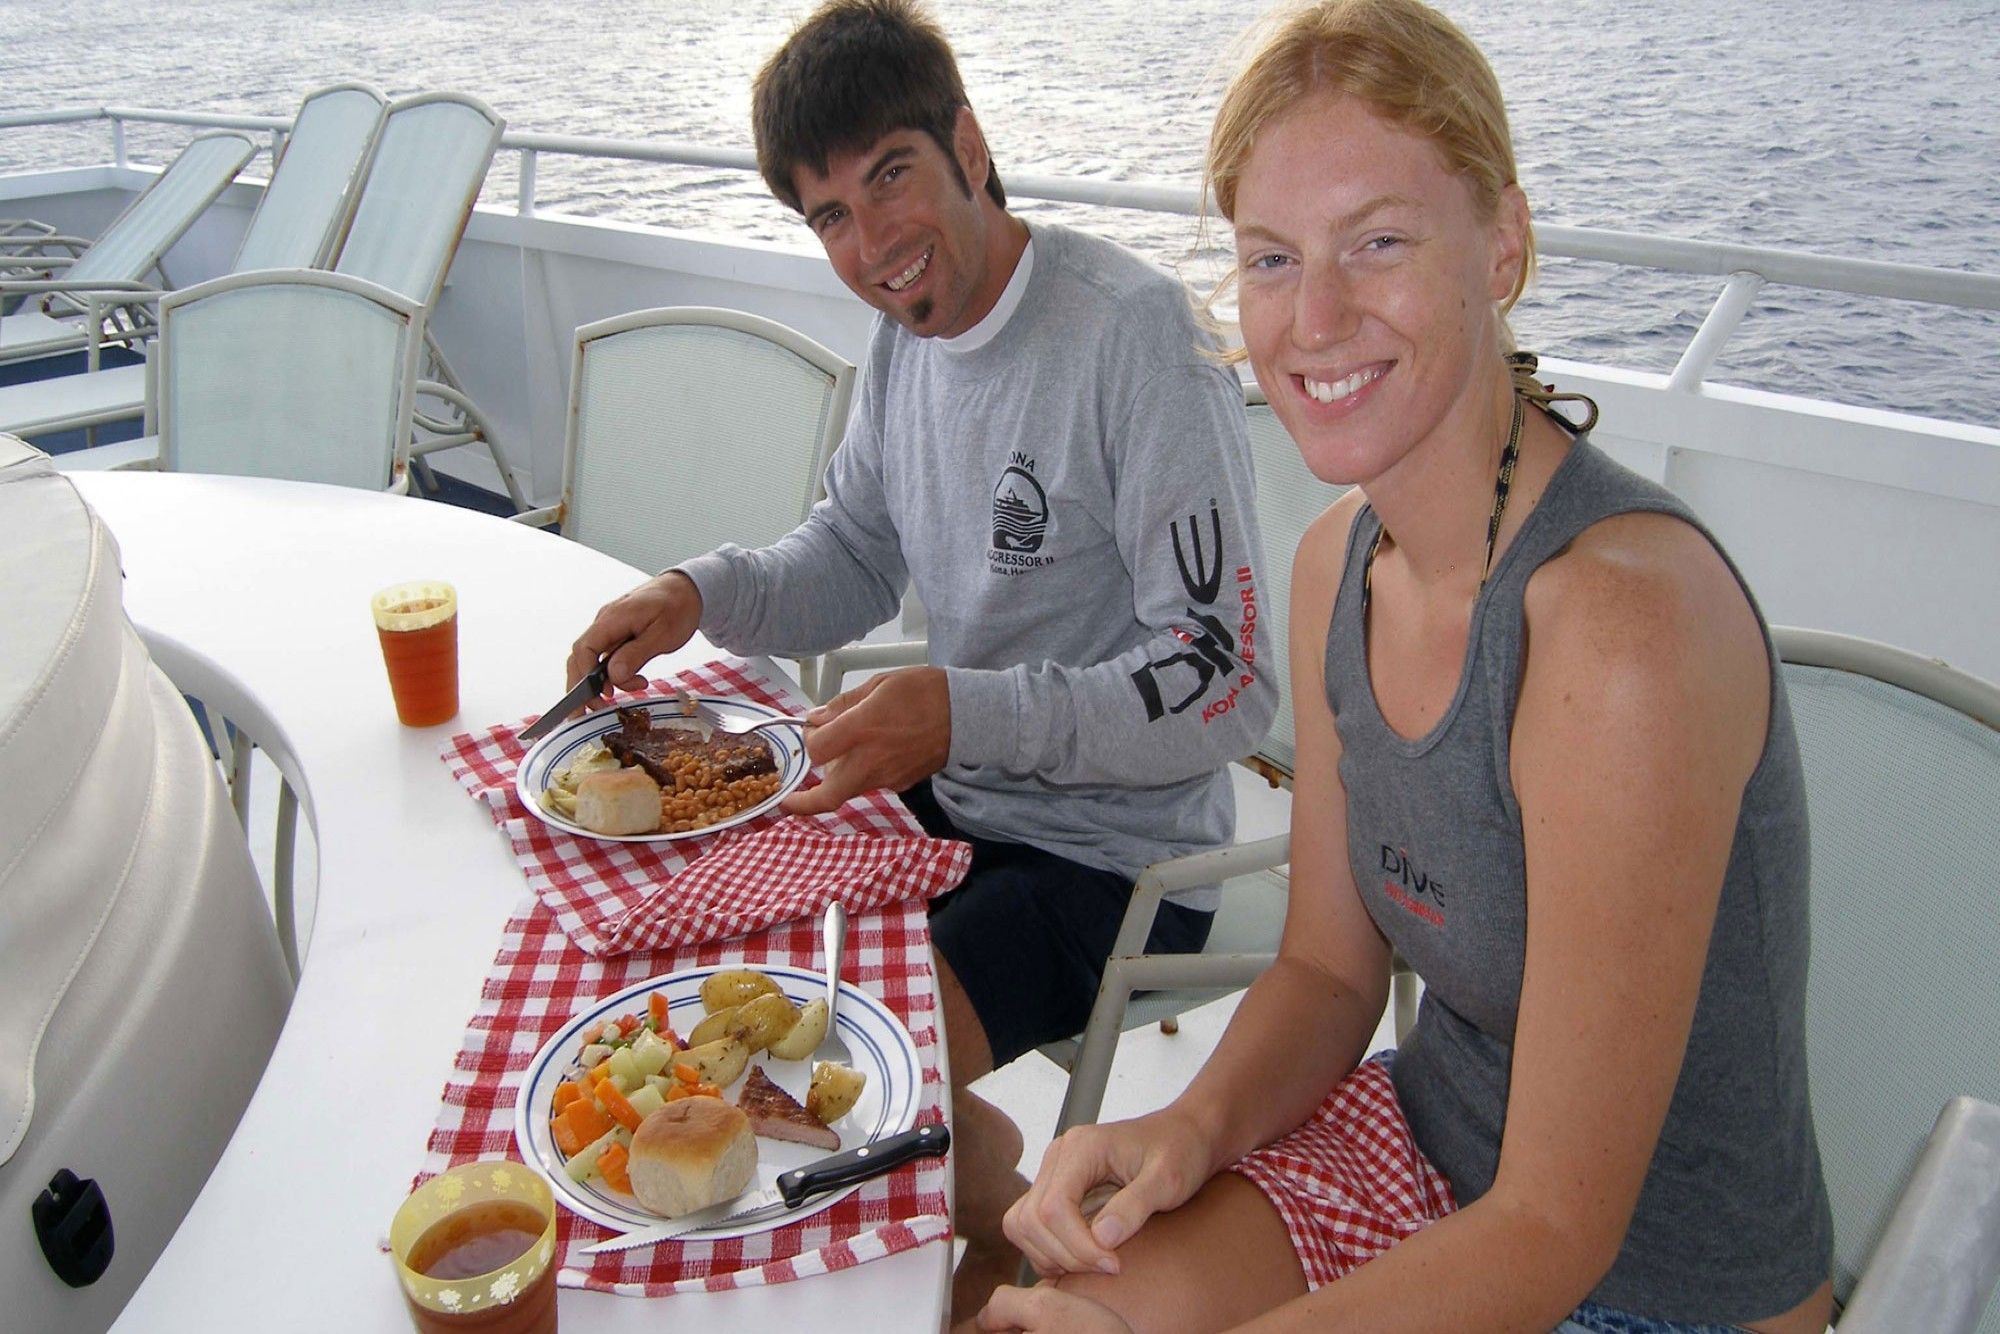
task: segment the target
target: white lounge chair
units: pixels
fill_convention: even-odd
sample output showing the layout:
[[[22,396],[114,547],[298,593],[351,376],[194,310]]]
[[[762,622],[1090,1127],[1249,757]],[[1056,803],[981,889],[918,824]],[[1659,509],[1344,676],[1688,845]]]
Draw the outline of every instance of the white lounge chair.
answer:
[[[420,327],[436,381],[421,381],[417,392],[445,399],[460,416],[457,421],[418,416],[425,438],[412,442],[413,454],[474,442],[485,442],[518,509],[527,505],[491,431],[459,389],[429,333],[428,322],[501,135],[504,123],[480,100],[456,93],[429,93],[399,99],[387,106],[346,231],[336,246],[335,271],[376,284],[415,302],[423,312]],[[56,382],[0,388],[0,429],[29,435],[129,418],[145,410],[145,367],[121,367]],[[133,441],[79,459],[67,454],[58,459],[59,466],[144,466],[149,456]],[[39,389],[30,420],[17,411],[17,390]],[[96,382],[79,386],[66,383],[80,378]]]
[[[270,182],[249,224],[231,271],[323,265],[341,240],[357,198],[356,185],[383,119],[385,98],[366,84],[343,83],[316,90],[303,101]],[[6,317],[11,321],[34,321],[17,328],[20,336],[37,340],[19,359],[87,348],[89,375],[59,376],[0,389],[0,422],[17,434],[31,435],[103,424],[141,415],[147,399],[147,370],[138,365],[98,368],[97,349],[109,312],[64,320],[39,313]],[[164,292],[138,280],[117,283],[115,298],[127,314],[118,341],[130,341],[156,324],[152,309]],[[63,469],[143,466],[154,457],[129,441],[65,454],[58,461]]]
[[[155,288],[145,280],[158,268],[164,255],[257,152],[257,144],[242,131],[225,130],[197,134],[149,186],[92,242],[64,237],[32,224],[18,224],[10,242],[27,238],[27,244],[9,244],[0,258],[0,297],[27,297],[29,307],[0,318],[0,362],[15,362],[84,349],[107,321],[118,317],[134,299],[144,301]]]

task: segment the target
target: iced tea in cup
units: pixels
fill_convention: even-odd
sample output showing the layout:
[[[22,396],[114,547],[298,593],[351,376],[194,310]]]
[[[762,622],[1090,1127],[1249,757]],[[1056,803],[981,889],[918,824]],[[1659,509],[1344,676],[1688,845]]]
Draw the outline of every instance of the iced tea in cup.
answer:
[[[453,586],[441,581],[419,581],[392,586],[373,595],[371,606],[399,719],[405,726],[424,727],[448,721],[458,714],[457,600]]]
[[[539,1175],[516,1161],[492,1160],[461,1164],[420,1185],[399,1208],[390,1226],[390,1247],[415,1326],[425,1334],[553,1334],[556,1329],[556,1206],[551,1190]]]

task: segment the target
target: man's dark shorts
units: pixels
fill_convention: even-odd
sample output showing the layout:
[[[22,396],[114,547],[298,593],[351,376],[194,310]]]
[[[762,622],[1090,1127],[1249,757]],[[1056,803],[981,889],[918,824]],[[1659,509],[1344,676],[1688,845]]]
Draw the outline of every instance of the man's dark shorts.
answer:
[[[1131,894],[1132,882],[1119,874],[1090,867],[1026,845],[970,836],[958,830],[938,805],[928,780],[899,794],[929,834],[972,844],[972,866],[961,885],[929,904],[929,923],[935,947],[959,981],[986,1033],[996,1069],[1044,1042],[1077,1035],[1086,1023]],[[1151,953],[1199,952],[1207,939],[1213,914],[1162,901],[1146,948]]]

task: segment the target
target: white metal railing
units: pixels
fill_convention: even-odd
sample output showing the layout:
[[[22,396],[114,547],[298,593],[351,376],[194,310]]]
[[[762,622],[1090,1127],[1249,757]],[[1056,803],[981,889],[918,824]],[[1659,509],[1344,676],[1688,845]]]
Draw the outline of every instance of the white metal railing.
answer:
[[[1767,283],[1978,310],[2000,310],[2000,276],[1720,242],[1690,240],[1596,228],[1537,224],[1537,250],[1544,257],[1611,263],[1663,272],[1725,277],[1724,286],[1668,378],[1671,390],[1696,390]],[[536,214],[537,167],[541,154],[756,171],[753,152],[683,143],[557,135],[515,131],[504,135],[500,147],[519,153],[518,213],[528,217]],[[1011,197],[1189,215],[1202,212],[1202,190],[1186,182],[1120,181],[1010,174],[1005,178]],[[275,148],[289,129],[290,118],[105,106],[0,114],[0,129],[106,120],[112,125],[114,163],[126,167],[125,128],[128,122],[269,131]]]

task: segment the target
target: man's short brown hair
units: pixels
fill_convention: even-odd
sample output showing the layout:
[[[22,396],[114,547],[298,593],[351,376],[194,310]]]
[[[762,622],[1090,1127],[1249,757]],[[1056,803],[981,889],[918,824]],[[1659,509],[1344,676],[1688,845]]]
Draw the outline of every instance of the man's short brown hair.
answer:
[[[912,0],[830,0],[804,22],[761,69],[753,85],[753,121],[759,170],[774,196],[796,211],[804,212],[793,174],[802,165],[823,176],[833,154],[863,151],[889,133],[908,129],[928,134],[946,156],[968,196],[972,193],[953,148],[958,111],[969,104],[952,51],[940,27]],[[1004,209],[1006,195],[990,158],[985,191]]]

